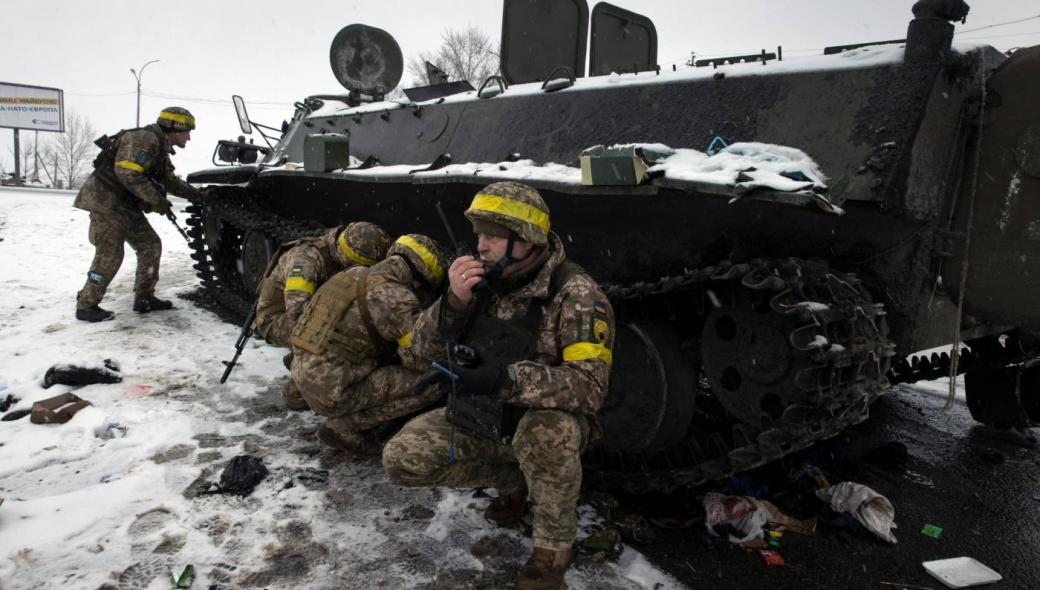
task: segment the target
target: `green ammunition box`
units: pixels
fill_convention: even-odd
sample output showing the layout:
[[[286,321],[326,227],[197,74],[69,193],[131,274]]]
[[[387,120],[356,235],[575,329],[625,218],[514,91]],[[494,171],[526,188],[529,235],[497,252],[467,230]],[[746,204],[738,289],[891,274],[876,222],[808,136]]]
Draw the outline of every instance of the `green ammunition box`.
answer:
[[[349,149],[349,136],[341,134],[312,134],[305,137],[304,146],[304,169],[309,172],[326,172],[349,167],[350,162]]]
[[[599,145],[585,149],[579,157],[581,168],[583,185],[592,186],[634,186],[645,182],[647,169],[653,165],[656,159],[670,155],[670,152],[660,152],[633,145],[606,147]]]

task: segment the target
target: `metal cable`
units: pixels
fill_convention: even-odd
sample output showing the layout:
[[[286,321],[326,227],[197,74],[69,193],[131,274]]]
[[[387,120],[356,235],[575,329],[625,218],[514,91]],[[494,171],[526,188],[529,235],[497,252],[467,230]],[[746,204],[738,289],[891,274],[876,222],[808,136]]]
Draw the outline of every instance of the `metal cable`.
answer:
[[[957,369],[960,357],[961,331],[964,304],[970,260],[970,248],[976,200],[978,176],[980,165],[986,103],[986,91],[985,60],[980,54],[979,59],[980,97],[979,124],[976,138],[975,155],[972,167],[972,187],[968,205],[968,215],[965,231],[964,250],[959,289],[957,311],[955,318],[955,325],[953,345],[951,355],[948,396],[944,409],[949,410],[953,408],[956,392],[956,383]]]

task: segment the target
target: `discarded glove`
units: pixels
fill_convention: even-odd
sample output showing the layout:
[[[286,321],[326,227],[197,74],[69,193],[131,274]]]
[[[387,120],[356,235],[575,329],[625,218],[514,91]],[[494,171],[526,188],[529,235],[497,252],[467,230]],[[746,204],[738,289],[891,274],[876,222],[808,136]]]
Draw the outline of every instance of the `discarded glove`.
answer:
[[[16,410],[9,412],[1,417],[0,421],[14,421],[22,418],[32,413],[30,409],[22,409],[20,410]]]
[[[12,394],[8,394],[2,399],[0,399],[0,412],[5,412],[12,406],[13,406],[21,400]]]
[[[254,489],[268,474],[268,470],[259,458],[249,455],[240,455],[231,459],[222,471],[219,484],[209,484],[204,493],[211,494],[230,494],[242,496],[248,496]]]
[[[99,383],[117,383],[122,381],[119,364],[111,359],[104,359],[102,366],[87,366],[64,364],[57,364],[49,368],[44,376],[43,387],[48,388],[56,384],[60,384],[76,386],[82,386]]]

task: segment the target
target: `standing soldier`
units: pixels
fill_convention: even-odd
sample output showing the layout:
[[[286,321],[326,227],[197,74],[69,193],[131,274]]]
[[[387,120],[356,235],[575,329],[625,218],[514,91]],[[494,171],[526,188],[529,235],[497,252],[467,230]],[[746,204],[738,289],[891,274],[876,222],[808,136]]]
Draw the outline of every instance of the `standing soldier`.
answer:
[[[366,222],[355,222],[342,227],[331,229],[319,237],[301,239],[284,245],[272,259],[264,276],[257,289],[256,316],[252,327],[269,343],[286,348],[290,347],[290,336],[305,306],[317,289],[336,273],[356,265],[369,267],[384,259],[390,243],[390,236],[378,225]],[[303,410],[308,408],[291,378],[285,391],[286,406],[293,410]],[[285,358],[287,369],[291,361],[291,354]]]
[[[384,448],[383,463],[390,478],[409,486],[497,487],[499,495],[485,511],[486,518],[502,526],[519,521],[527,507],[528,492],[533,505],[533,553],[521,571],[517,588],[558,589],[569,564],[577,529],[576,508],[582,476],[580,454],[589,439],[590,423],[606,397],[612,357],[613,312],[602,290],[579,266],[565,259],[563,243],[550,229],[548,208],[537,190],[517,182],[497,182],[478,192],[465,214],[477,235],[479,259],[461,255],[448,270],[449,289],[416,323],[413,345],[423,357],[443,356],[451,339],[470,345],[474,352],[445,361],[458,378],[449,389],[448,407],[430,411],[410,421]],[[488,429],[487,416],[502,416]],[[482,283],[488,285],[474,294],[474,288]]]
[[[113,138],[103,137],[96,143],[103,149],[94,162],[95,170],[81,188],[73,205],[90,213],[89,240],[95,247],[95,254],[84,286],[77,296],[76,319],[92,322],[108,320],[115,314],[99,307],[108,286],[121,265],[124,253],[124,241],[135,250],[137,257],[133,310],[141,313],[172,309],[172,302],[154,297],[154,291],[159,275],[159,264],[162,248],[160,239],[145,218],[145,211],[169,216],[172,205],[165,195],[171,193],[194,201],[205,199],[206,195],[176,176],[169,155],[175,153],[174,146],[184,149],[195,126],[195,119],[188,110],[178,107],[170,107],[162,110],[155,124],[119,132]]]
[[[421,310],[421,299],[431,300],[445,277],[445,263],[437,243],[424,235],[412,234],[399,237],[390,247],[385,260],[371,267],[354,267],[336,274],[318,289],[293,330],[291,376],[309,407],[327,418],[317,432],[319,441],[332,448],[356,455],[371,455],[379,451],[375,428],[388,421],[416,412],[432,403],[439,396],[436,387],[413,393],[413,386],[422,373],[418,369],[425,364],[416,355],[411,343],[414,323]]]

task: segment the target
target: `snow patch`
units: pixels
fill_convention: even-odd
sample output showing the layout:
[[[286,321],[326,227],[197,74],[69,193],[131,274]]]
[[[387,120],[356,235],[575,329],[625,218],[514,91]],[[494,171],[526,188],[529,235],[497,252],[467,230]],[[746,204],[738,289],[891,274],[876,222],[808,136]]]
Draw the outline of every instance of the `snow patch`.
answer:
[[[826,178],[815,161],[801,150],[785,146],[752,142],[744,142],[731,145],[710,156],[700,151],[689,149],[678,149],[674,155],[664,159],[649,169],[649,173],[662,172],[668,178],[687,181],[748,188],[765,188],[783,192],[809,189],[826,190]]]

